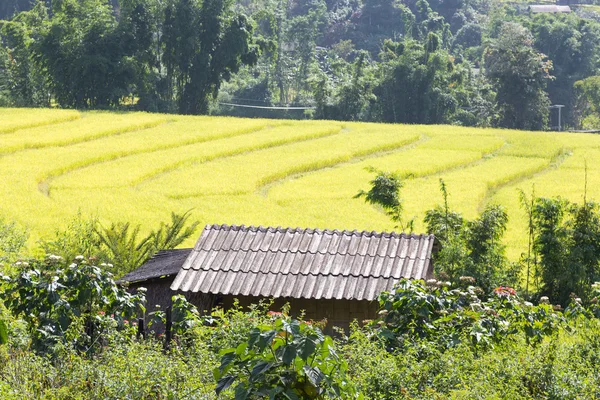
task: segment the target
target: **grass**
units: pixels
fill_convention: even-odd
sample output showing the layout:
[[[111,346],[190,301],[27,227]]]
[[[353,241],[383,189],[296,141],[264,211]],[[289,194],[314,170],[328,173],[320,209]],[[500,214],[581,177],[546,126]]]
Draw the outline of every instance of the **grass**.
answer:
[[[584,164],[588,165],[588,198],[600,199],[600,135],[479,129],[445,126],[395,125],[315,121],[290,121],[186,116],[31,109],[0,109],[0,216],[15,220],[30,230],[32,244],[63,226],[80,210],[85,215],[96,215],[103,221],[131,221],[148,229],[167,218],[171,211],[182,212],[193,208],[193,217],[203,224],[224,223],[368,230],[391,230],[394,224],[378,209],[352,197],[361,189],[368,189],[373,175],[366,167],[396,171],[405,178],[405,186],[402,190],[406,218],[415,218],[417,231],[424,230],[422,220],[426,210],[440,203],[439,179],[444,178],[450,192],[450,206],[470,218],[475,217],[487,203],[500,203],[507,207],[510,219],[505,242],[510,256],[515,260],[526,247],[525,216],[519,206],[517,189],[531,192],[532,184],[539,196],[561,196],[576,201],[582,201],[584,184]],[[191,246],[197,238],[192,238],[184,245]]]

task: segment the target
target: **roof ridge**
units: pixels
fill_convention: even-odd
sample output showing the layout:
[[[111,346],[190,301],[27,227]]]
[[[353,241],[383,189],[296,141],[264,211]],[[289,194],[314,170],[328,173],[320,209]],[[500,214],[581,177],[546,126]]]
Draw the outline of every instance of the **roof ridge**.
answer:
[[[315,254],[326,255],[324,254],[344,256],[348,255],[353,256],[357,255],[364,256],[376,257],[387,258],[396,258],[399,256],[391,256],[387,254],[378,254],[370,255],[367,253],[362,253],[358,252],[352,253],[342,253],[338,251],[331,253],[332,252],[314,251],[312,252],[307,250],[301,251],[302,250],[297,250],[292,253],[307,254]],[[280,253],[288,253],[289,251],[267,249],[265,250],[248,248],[243,250],[241,249],[201,249],[206,252],[211,251],[240,251],[256,253],[271,253],[275,254]],[[407,256],[402,258],[414,260],[421,259],[425,260],[430,259],[430,255],[425,258]]]
[[[287,227],[285,228],[280,226],[274,227],[275,226],[252,225],[220,224],[222,225],[216,224],[207,224],[204,229],[213,230],[227,230],[240,231],[263,232],[278,232],[282,233],[287,232],[293,233],[326,234],[332,234],[352,236],[373,237],[386,237],[384,238],[393,237],[417,238],[432,237],[434,234],[423,233],[421,234],[391,231],[369,231],[365,230],[359,231],[357,229],[351,230],[347,229],[339,230],[336,228],[332,230],[327,228],[323,229],[306,227],[305,228],[297,227]]]
[[[370,275],[352,274],[352,273],[344,275],[340,273],[341,274],[334,274],[312,273],[278,273],[258,271],[235,271],[227,270],[229,271],[213,270],[201,270],[207,272],[221,272],[246,274],[277,275],[282,276],[286,276],[290,275],[295,276],[332,277],[344,277],[365,278],[388,279],[397,279],[408,278],[401,276],[397,278],[390,276],[376,275],[368,274]],[[200,271],[199,269],[194,271]]]

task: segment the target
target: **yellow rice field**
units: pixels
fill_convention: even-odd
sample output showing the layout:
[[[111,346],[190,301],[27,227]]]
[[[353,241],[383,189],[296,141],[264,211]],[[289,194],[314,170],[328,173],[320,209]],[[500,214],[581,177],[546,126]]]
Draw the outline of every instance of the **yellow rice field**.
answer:
[[[527,132],[442,126],[394,125],[323,121],[292,121],[127,113],[32,109],[0,109],[0,215],[29,228],[32,245],[64,226],[80,211],[85,215],[99,217],[101,221],[129,221],[149,229],[167,218],[171,211],[183,212],[193,208],[193,217],[202,223],[246,224],[360,230],[391,230],[394,226],[381,211],[353,197],[360,189],[368,189],[372,175],[365,168],[398,171],[406,180],[402,194],[406,218],[415,218],[417,231],[423,231],[422,219],[426,210],[440,203],[439,179],[444,178],[450,192],[450,206],[472,219],[489,202],[507,206],[510,219],[506,242],[510,258],[516,258],[525,248],[525,216],[519,206],[517,188],[530,192],[533,185],[539,196],[562,196],[577,202],[582,200],[584,184],[584,164],[588,164],[588,197],[600,199],[600,136],[552,132]],[[185,245],[191,246],[196,238],[191,238]]]

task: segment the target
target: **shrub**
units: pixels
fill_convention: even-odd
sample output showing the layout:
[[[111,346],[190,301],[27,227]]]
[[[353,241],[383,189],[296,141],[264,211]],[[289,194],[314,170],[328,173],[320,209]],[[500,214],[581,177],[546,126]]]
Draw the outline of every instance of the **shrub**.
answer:
[[[4,264],[9,264],[16,261],[23,253],[28,236],[26,231],[18,227],[15,222],[9,222],[0,217],[0,267]]]
[[[133,226],[128,223],[112,223],[107,227],[102,226],[96,218],[86,219],[79,213],[69,224],[67,230],[56,230],[53,240],[43,241],[41,245],[47,255],[58,255],[65,259],[69,260],[79,255],[104,262],[103,267],[116,276],[119,277],[133,270],[141,265],[160,250],[171,249],[175,248],[192,235],[198,226],[198,222],[194,222],[187,226],[191,211],[182,214],[172,213],[170,223],[161,222],[158,228],[152,231],[146,236],[140,238],[141,225]]]
[[[546,337],[555,334],[565,322],[563,315],[554,311],[552,306],[548,304],[535,305],[520,300],[513,288],[499,286],[485,302],[480,298],[481,290],[472,286],[462,289],[450,289],[450,283],[439,282],[431,279],[426,286],[424,281],[402,279],[391,293],[383,292],[379,298],[382,318],[376,322],[378,336],[386,342],[389,350],[395,351],[416,343],[423,343],[443,349],[451,348],[463,343],[470,343],[475,350],[491,347],[518,333],[523,333],[528,343],[539,343]],[[468,282],[473,280],[464,276],[463,280]]]
[[[22,269],[15,277],[4,277],[3,297],[5,304],[15,317],[22,318],[27,324],[35,349],[40,352],[55,354],[65,346],[90,354],[102,346],[106,333],[112,328],[123,329],[138,312],[144,310],[145,297],[143,293],[131,295],[115,284],[111,274],[87,261],[81,256],[68,266],[58,256],[50,256],[46,260],[40,261],[33,260],[29,263],[20,265]]]
[[[320,330],[305,322],[290,319],[282,315],[273,320],[271,324],[258,326],[252,330],[247,341],[241,343],[235,348],[221,350],[221,366],[213,371],[218,382],[215,391],[219,394],[237,381],[235,392],[235,399],[252,399],[266,397],[273,399],[312,399],[329,397],[340,398],[352,398],[359,397],[347,377],[348,364],[338,356],[332,337],[323,335]]]

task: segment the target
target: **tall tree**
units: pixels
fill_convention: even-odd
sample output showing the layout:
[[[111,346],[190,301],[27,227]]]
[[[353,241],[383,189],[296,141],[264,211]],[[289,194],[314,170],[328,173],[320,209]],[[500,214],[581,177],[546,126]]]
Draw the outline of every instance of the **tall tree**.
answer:
[[[129,94],[129,85],[134,81],[135,72],[132,60],[133,51],[127,48],[130,44],[123,36],[109,3],[105,0],[62,0],[53,4],[53,18],[46,27],[44,37],[39,43],[36,50],[39,62],[48,73],[53,91],[57,101],[65,107],[88,108],[98,108],[119,105],[122,98]]]
[[[38,2],[32,10],[19,13],[10,21],[0,21],[0,48],[4,42],[5,47],[0,52],[0,92],[4,89],[6,101],[13,105],[20,106],[49,106],[48,85],[48,78],[34,61],[34,52],[35,44],[41,40],[40,28],[48,19],[47,10],[43,2]]]
[[[229,80],[239,69],[242,64],[251,65],[257,62],[258,50],[252,43],[252,26],[246,16],[234,13],[232,0],[205,0],[201,3],[195,0],[177,0],[173,6],[167,9],[165,17],[165,60],[168,72],[176,82],[179,113],[187,114],[207,113],[210,99],[216,96],[223,80]]]
[[[544,90],[552,68],[552,63],[546,60],[545,56],[534,49],[533,45],[534,41],[530,32],[517,23],[508,22],[501,26],[498,38],[491,42],[485,53],[485,62],[486,74],[493,84],[497,93],[496,99],[500,114],[499,126],[516,129],[539,130],[543,129],[547,126],[549,101],[548,96]]]
[[[440,38],[431,32],[425,45],[411,40],[400,43],[386,42],[384,46],[385,50],[381,57],[386,61],[383,67],[383,79],[374,92],[377,97],[376,107],[380,119],[387,122],[420,123],[447,123],[451,121],[459,106],[459,100],[456,95],[465,78],[463,69],[454,63],[453,58],[445,51],[440,48]]]
[[[574,83],[589,76],[598,75],[600,65],[598,61],[600,57],[600,24],[594,21],[584,20],[574,14],[559,15],[539,14],[530,20],[532,33],[535,38],[535,47],[552,61],[554,79],[548,82],[547,92],[552,103],[567,105],[562,114],[563,124],[574,125],[575,100]]]
[[[5,19],[10,19],[16,14],[22,11],[26,11],[31,9],[35,0],[2,0],[0,3],[0,20]]]
[[[587,78],[574,83],[575,96],[576,114],[575,120],[576,126],[586,129],[596,129],[600,127],[600,76],[591,76]]]

